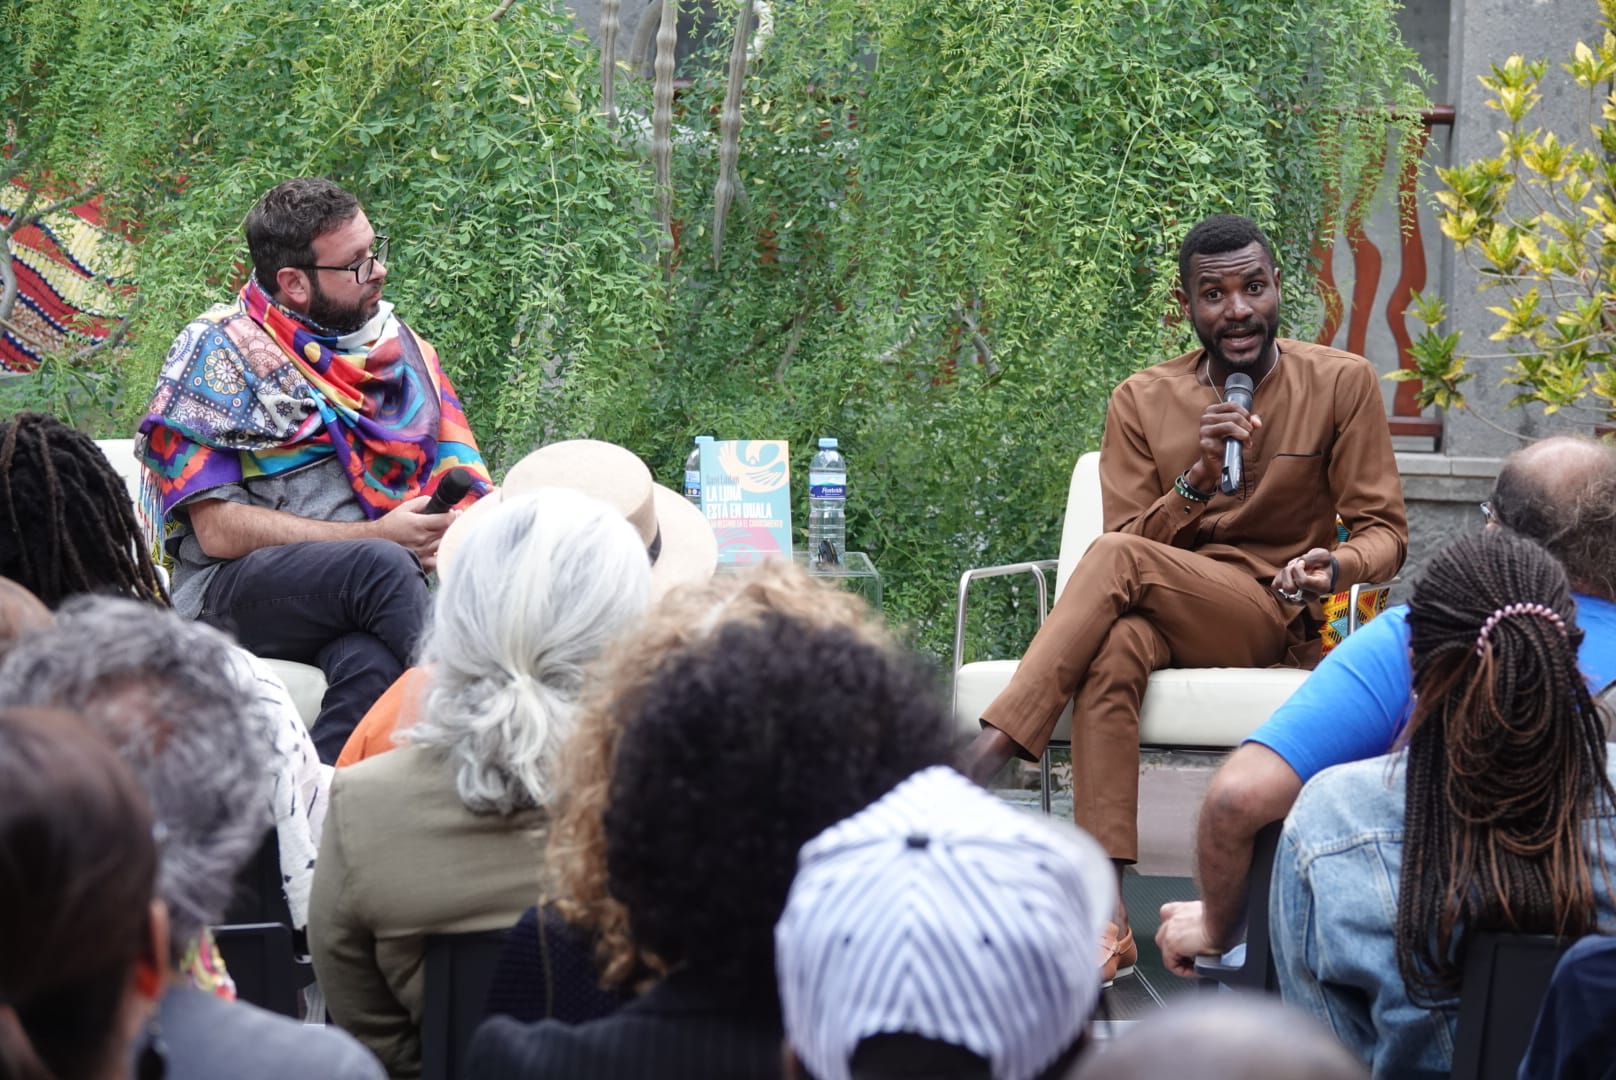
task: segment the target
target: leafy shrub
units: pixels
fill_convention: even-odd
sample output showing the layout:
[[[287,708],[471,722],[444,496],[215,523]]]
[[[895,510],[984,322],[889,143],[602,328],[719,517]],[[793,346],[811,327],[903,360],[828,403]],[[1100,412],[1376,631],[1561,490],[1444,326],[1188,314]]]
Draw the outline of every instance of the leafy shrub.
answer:
[[[0,98],[17,105],[14,138],[34,182],[96,182],[139,229],[141,306],[122,365],[122,422],[133,420],[172,332],[239,277],[241,216],[260,192],[287,175],[326,173],[352,187],[399,252],[389,287],[401,310],[445,355],[491,458],[505,464],[536,442],[583,433],[628,444],[673,483],[694,434],[792,439],[800,492],[813,437],[839,435],[853,465],[849,536],[886,574],[888,607],[932,651],[945,651],[957,574],[966,566],[1054,554],[1071,462],[1096,444],[1109,391],[1119,379],[1191,345],[1188,329],[1169,319],[1177,242],[1202,215],[1231,210],[1255,216],[1277,241],[1294,329],[1311,320],[1309,252],[1327,217],[1348,204],[1385,139],[1390,107],[1418,104],[1417,72],[1393,25],[1391,0],[925,0],[799,0],[772,4],[772,28],[745,78],[735,199],[715,258],[710,234],[727,55],[689,64],[671,139],[672,244],[659,227],[649,157],[648,87],[620,69],[615,131],[600,118],[599,61],[556,6],[519,2],[493,23],[486,0],[334,0],[314,6],[255,0],[201,6],[172,0],[10,0],[0,21]],[[1031,621],[1024,589],[992,606],[972,637],[984,648],[1016,649]]]
[[[1446,189],[1438,191],[1441,228],[1480,277],[1482,289],[1499,289],[1508,299],[1489,309],[1500,321],[1490,340],[1502,343],[1502,353],[1471,357],[1459,352],[1460,333],[1439,331],[1447,312],[1439,297],[1420,297],[1413,310],[1427,327],[1414,348],[1417,366],[1392,378],[1421,380],[1420,405],[1464,406],[1463,383],[1474,377],[1469,360],[1506,361],[1503,383],[1519,388],[1510,405],[1540,404],[1549,415],[1563,408],[1586,411],[1604,421],[1616,410],[1616,332],[1609,315],[1616,302],[1616,166],[1610,158],[1616,150],[1616,102],[1609,89],[1616,72],[1616,36],[1608,28],[1616,17],[1616,2],[1600,0],[1605,36],[1596,48],[1578,41],[1563,72],[1586,96],[1587,146],[1529,125],[1549,63],[1513,55],[1481,81],[1493,94],[1487,104],[1507,119],[1499,154],[1437,171]]]

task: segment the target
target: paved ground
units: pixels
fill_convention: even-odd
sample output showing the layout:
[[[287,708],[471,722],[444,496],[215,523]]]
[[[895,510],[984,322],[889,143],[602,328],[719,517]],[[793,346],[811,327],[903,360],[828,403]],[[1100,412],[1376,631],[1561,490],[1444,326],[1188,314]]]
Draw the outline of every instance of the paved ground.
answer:
[[[1165,972],[1154,944],[1158,909],[1165,901],[1193,898],[1193,833],[1196,811],[1221,754],[1151,753],[1143,755],[1140,771],[1140,860],[1124,882],[1124,891],[1140,951],[1140,961],[1135,974],[1118,980],[1103,996],[1096,1033],[1103,1037],[1113,1034],[1172,997],[1196,990],[1197,984]],[[1036,813],[1039,807],[1035,768],[1027,767],[1022,775],[1001,774],[999,792],[1007,799]],[[1071,792],[1061,784],[1068,753],[1062,749],[1053,754],[1052,767],[1056,780],[1051,800],[1051,814],[1069,820],[1071,815]]]
[[[1142,755],[1140,774],[1140,858],[1136,870],[1144,876],[1191,877],[1193,872],[1193,832],[1196,812],[1213,771],[1222,758],[1221,754],[1151,752]],[[1036,769],[1026,765],[1020,779],[1004,773],[999,779],[1001,794],[1019,805],[1037,808]],[[1061,775],[1069,759],[1066,749],[1052,752],[1052,770],[1056,778],[1051,800],[1051,815],[1070,820],[1072,812],[1070,791],[1063,784]],[[1018,782],[1029,786],[1013,787],[1008,785]]]

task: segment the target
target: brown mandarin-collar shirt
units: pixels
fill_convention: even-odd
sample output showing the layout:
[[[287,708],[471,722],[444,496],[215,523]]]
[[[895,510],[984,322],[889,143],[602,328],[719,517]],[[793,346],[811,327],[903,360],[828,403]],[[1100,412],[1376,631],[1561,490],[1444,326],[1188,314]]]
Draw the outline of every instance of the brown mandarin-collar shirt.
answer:
[[[1255,389],[1252,410],[1263,422],[1245,451],[1243,489],[1231,496],[1216,493],[1207,504],[1184,499],[1174,491],[1174,480],[1199,457],[1199,419],[1220,394],[1196,378],[1205,350],[1197,350],[1132,375],[1112,393],[1102,445],[1101,470],[1105,530],[1135,534],[1247,569],[1266,584],[1284,563],[1314,547],[1330,549],[1338,561],[1337,590],[1358,582],[1388,581],[1402,566],[1408,541],[1405,508],[1378,379],[1369,361],[1352,354],[1300,341],[1278,339],[1280,361]],[[1350,539],[1338,545],[1335,518],[1339,513]]]

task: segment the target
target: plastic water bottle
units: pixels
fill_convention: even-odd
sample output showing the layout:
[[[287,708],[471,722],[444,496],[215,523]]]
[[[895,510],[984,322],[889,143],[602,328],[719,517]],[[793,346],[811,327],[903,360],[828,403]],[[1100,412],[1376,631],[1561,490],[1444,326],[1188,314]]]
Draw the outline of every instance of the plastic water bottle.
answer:
[[[846,461],[838,448],[838,439],[821,437],[818,441],[818,451],[812,458],[809,468],[809,516],[808,533],[810,565],[841,564],[846,549],[845,516],[847,473]]]
[[[709,434],[695,437],[695,446],[685,461],[684,495],[698,510],[702,508],[701,473],[701,447],[703,443],[715,441]]]

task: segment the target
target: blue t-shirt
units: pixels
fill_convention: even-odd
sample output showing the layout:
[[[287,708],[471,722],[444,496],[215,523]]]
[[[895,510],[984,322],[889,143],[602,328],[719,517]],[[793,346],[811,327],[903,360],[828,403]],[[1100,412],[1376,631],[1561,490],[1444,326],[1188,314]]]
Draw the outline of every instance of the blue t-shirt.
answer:
[[[1336,646],[1315,670],[1273,715],[1246,740],[1267,746],[1286,760],[1305,782],[1324,768],[1387,753],[1411,711],[1412,684],[1406,605],[1390,608]],[[1616,679],[1616,603],[1575,593],[1578,625],[1585,631],[1578,661],[1593,690],[1598,691]]]

